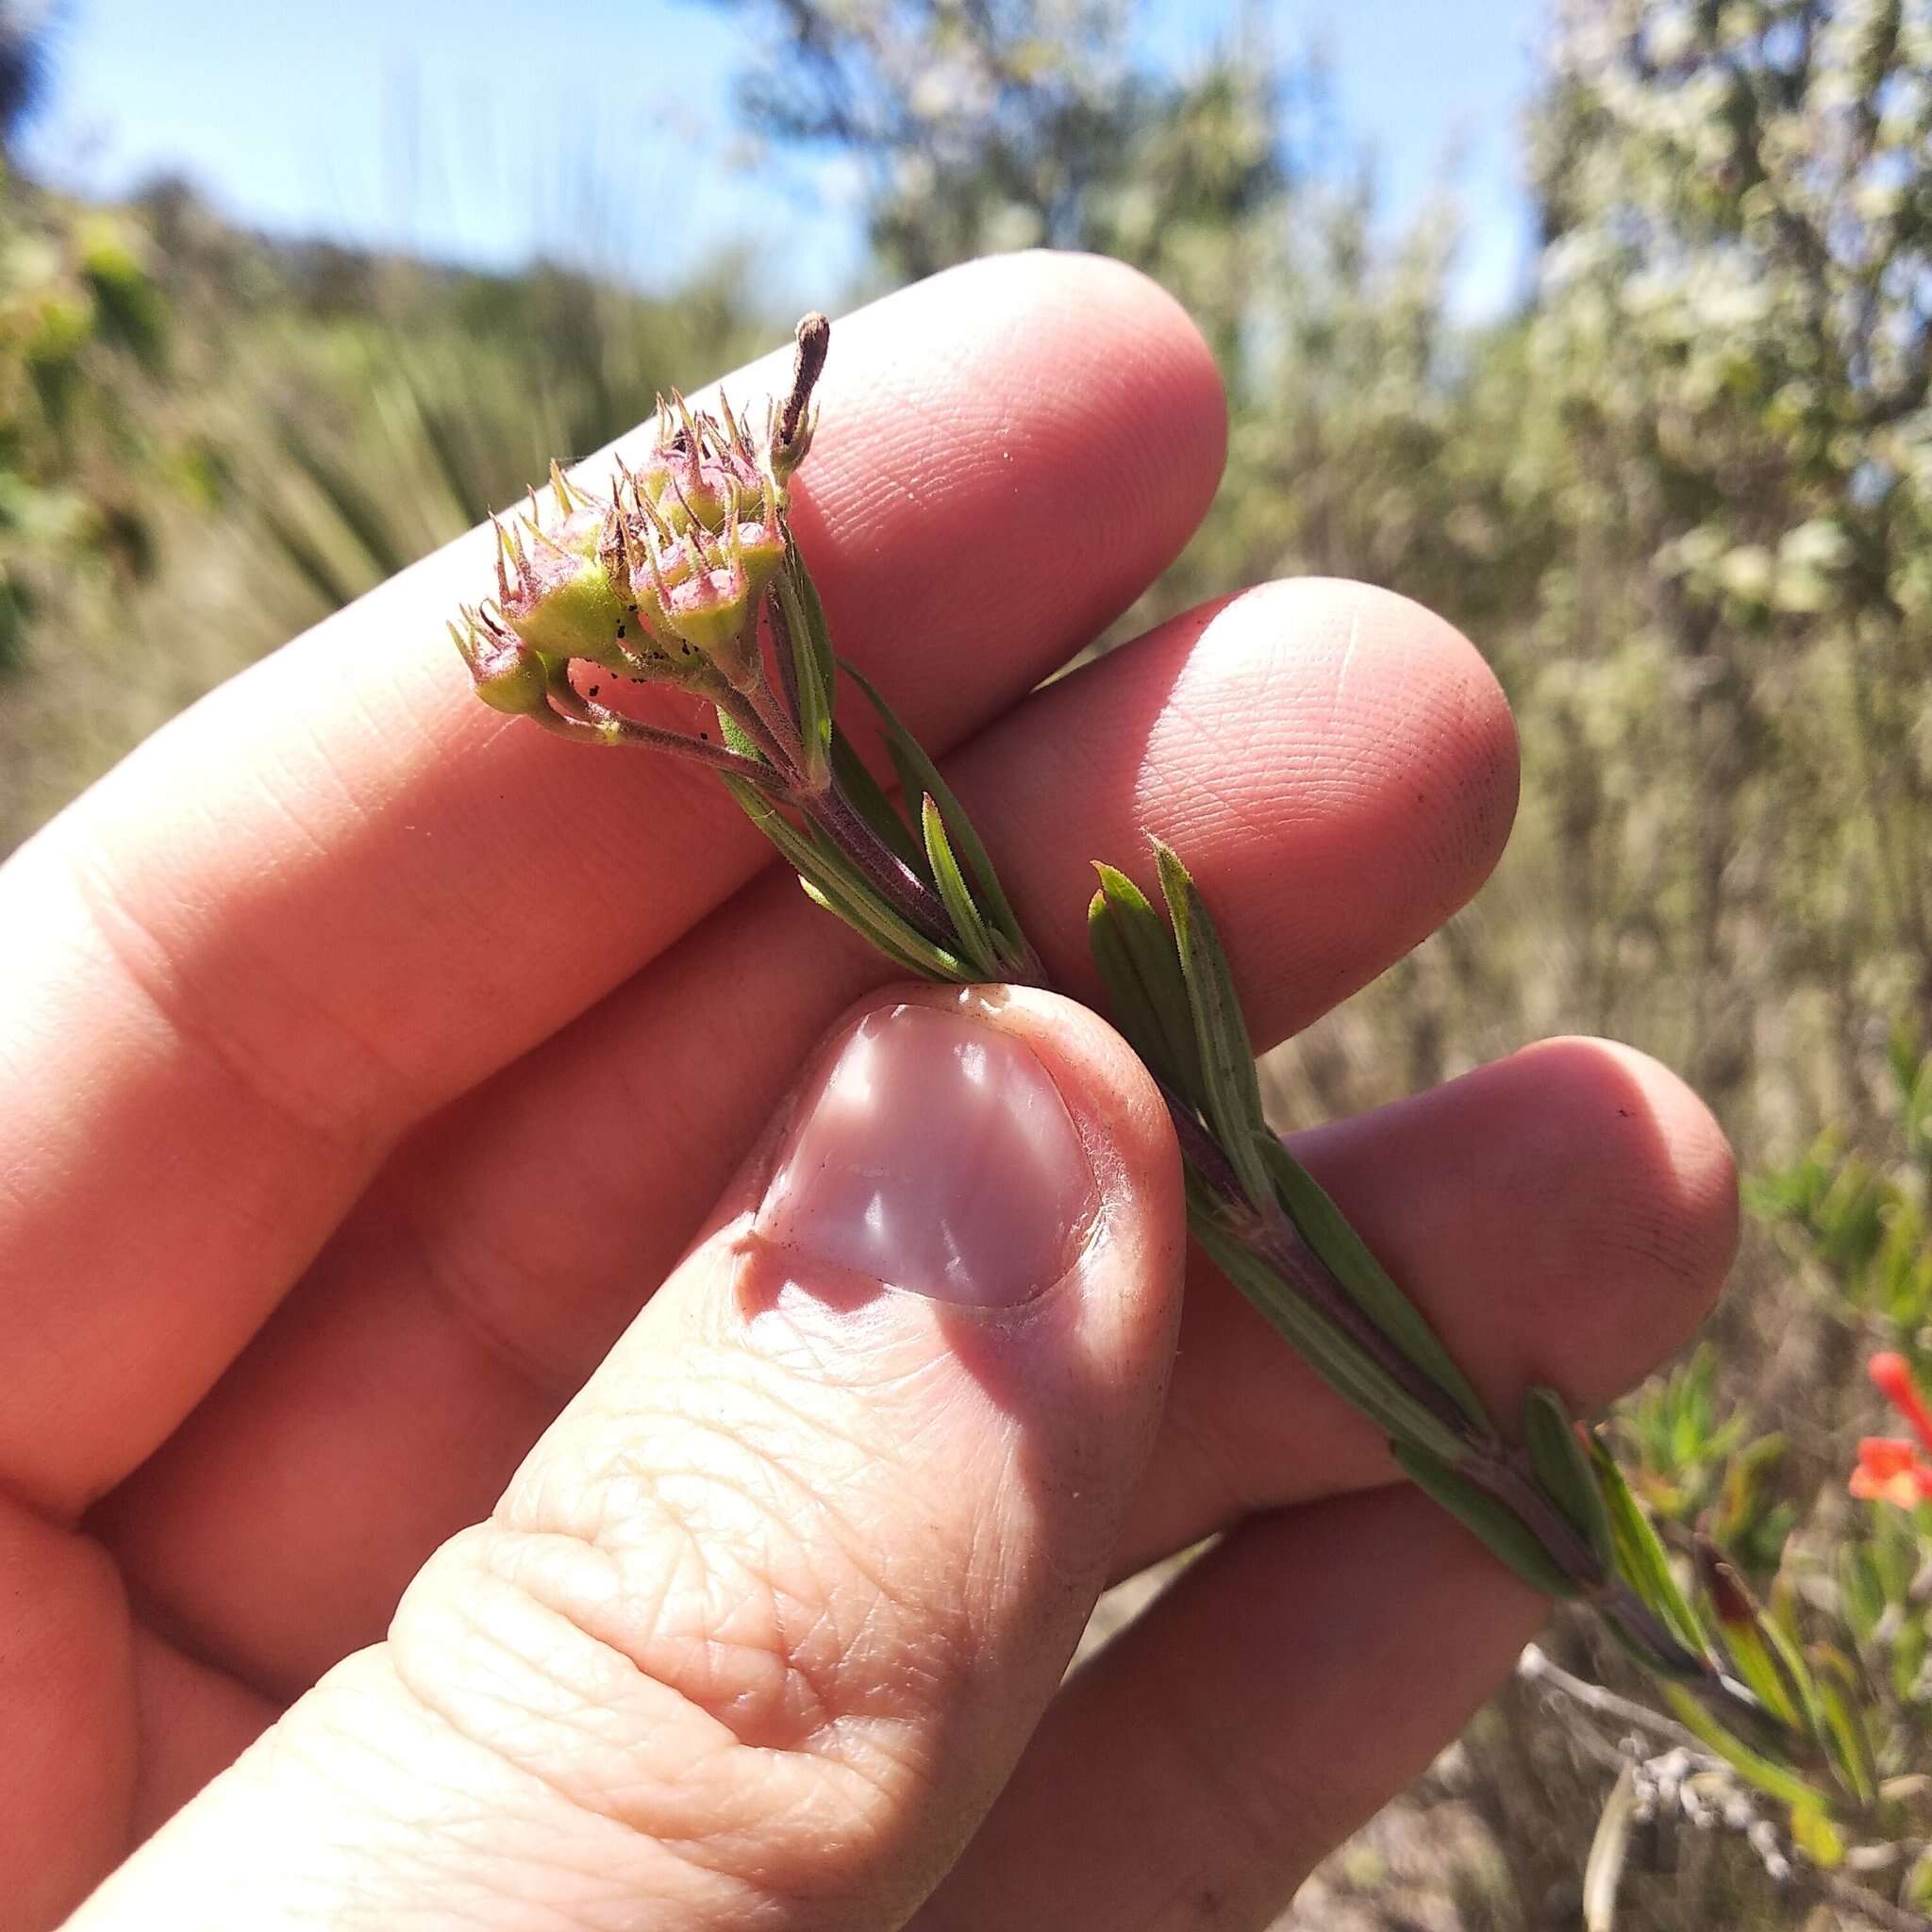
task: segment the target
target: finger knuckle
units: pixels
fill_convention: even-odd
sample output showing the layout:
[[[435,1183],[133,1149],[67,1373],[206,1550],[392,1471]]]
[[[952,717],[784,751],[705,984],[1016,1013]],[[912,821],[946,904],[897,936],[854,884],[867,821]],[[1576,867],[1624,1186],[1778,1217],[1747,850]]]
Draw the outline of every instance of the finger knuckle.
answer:
[[[808,1418],[759,1406],[722,1414],[714,1379],[702,1414],[687,1400],[603,1419],[578,1412],[567,1467],[534,1458],[493,1519],[446,1544],[406,1597],[390,1637],[404,1681],[452,1723],[584,1808],[680,1849],[680,1857],[784,1889],[859,1883],[885,1821],[922,1781],[919,1718],[935,1674],[952,1662],[933,1653],[930,1624],[839,1502],[839,1469],[860,1455]],[[810,1488],[789,1472],[812,1468]]]

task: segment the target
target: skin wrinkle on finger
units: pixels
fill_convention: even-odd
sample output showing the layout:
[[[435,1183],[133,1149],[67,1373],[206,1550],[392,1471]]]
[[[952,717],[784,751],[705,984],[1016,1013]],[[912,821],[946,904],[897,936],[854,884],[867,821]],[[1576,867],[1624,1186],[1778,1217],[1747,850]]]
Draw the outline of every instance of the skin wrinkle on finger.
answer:
[[[667,1268],[836,1003],[886,971],[774,874],[755,883],[661,962],[416,1143],[178,1444],[114,1501],[106,1528],[125,1559],[220,1649],[265,1682],[299,1681],[347,1645],[291,1641],[306,1627],[373,1635],[403,1580],[441,1537],[482,1509],[544,1417],[527,1386],[461,1368],[476,1352],[462,1338],[426,1364],[421,1296],[397,1255],[425,1241],[449,1263],[442,1279],[477,1297],[486,1331],[523,1335],[555,1384],[582,1378],[634,1311],[637,1275]],[[1084,988],[1089,852],[1132,857],[1139,815],[1165,833],[1175,811],[1192,812],[1189,856],[1212,903],[1234,908],[1227,929],[1261,1041],[1314,1018],[1317,1001],[1367,977],[1473,890],[1500,842],[1515,784],[1507,712],[1480,660],[1453,630],[1386,593],[1320,584],[1234,599],[1207,625],[1186,617],[1045,690],[949,765],[1056,972]],[[1257,764],[1253,800],[1240,815],[1203,813],[1186,747],[1162,723],[1170,697],[1236,714],[1254,687],[1291,709],[1302,639],[1331,626],[1323,612],[1336,597],[1363,599],[1376,615],[1360,625],[1357,679],[1375,666],[1476,689],[1452,705],[1406,705],[1391,731],[1364,709],[1348,717],[1361,748],[1337,747],[1362,774],[1326,817],[1301,805],[1291,774]],[[398,1524],[391,1557],[361,1577],[335,1558],[326,1529],[305,1556],[308,1577],[249,1574],[179,1526],[197,1507],[247,1541],[287,1539],[278,1511],[289,1475],[236,1437],[289,1442],[292,1471],[325,1450],[340,1494],[375,1481]],[[1396,842],[1418,758],[1441,769],[1457,752],[1426,744],[1443,717],[1472,720],[1459,747],[1474,774],[1467,802],[1422,845]],[[346,1433],[371,1444],[365,1474],[333,1440],[301,1441],[312,1388],[327,1410],[396,1415],[375,1434],[359,1419]],[[1088,738],[1127,748],[1112,776],[1066,773],[1058,753],[1077,721]],[[515,1174],[550,1173],[546,1212],[518,1220]],[[239,1632],[249,1624],[275,1630],[295,1666],[289,1677]],[[397,1498],[384,1473],[397,1455],[423,1466],[423,1482]],[[463,1439],[443,1448],[430,1424],[438,1401],[462,1415]],[[1157,795],[1138,757],[1145,744],[1174,764]],[[481,1457],[462,1448],[496,1414],[504,1446]],[[207,1603],[193,1577],[220,1572],[233,1580],[223,1605]],[[1293,834],[1257,841],[1263,800]],[[1391,846],[1371,881],[1362,864],[1365,835]],[[677,1150],[676,1160],[612,1158],[624,1147]],[[1305,673],[1319,696],[1331,675],[1319,652]],[[691,1095],[708,1096],[709,1117],[691,1132]],[[712,1041],[732,1038],[742,1058],[721,1063]],[[1323,921],[1306,918],[1307,894],[1327,893]],[[1025,834],[1040,823],[1058,828],[1051,845]],[[397,1390],[390,1357],[416,1363]],[[370,1530],[359,1511],[357,1547],[366,1563]]]
[[[164,958],[142,981],[184,1024],[145,1033],[102,1022],[137,1000],[114,966],[61,975],[53,926],[6,992],[56,1012],[25,1083],[91,1093],[92,1144],[127,1177],[115,1214],[88,1209],[42,1165],[38,1213],[0,1230],[0,1280],[44,1280],[49,1254],[96,1285],[88,1305],[61,1307],[63,1402],[110,1324],[165,1280],[175,1319],[141,1351],[103,1350],[98,1427],[69,1437],[40,1426],[32,1401],[0,1423],[0,1468],[49,1507],[71,1510],[151,1448],[273,1305],[405,1123],[520,1053],[622,980],[770,858],[708,777],[652,759],[600,760],[516,731],[471,699],[441,627],[442,608],[488,560],[473,537],[263,662],[167,729],[9,863],[0,893],[59,876],[75,841],[119,854],[114,885]],[[826,428],[799,491],[798,520],[843,646],[863,661],[892,652],[894,698],[938,744],[986,721],[1135,596],[1186,538],[1211,491],[1225,418],[1208,353],[1171,300],[1125,270],[1084,259],[1030,258],[964,272],[849,319],[826,383]],[[203,1035],[219,1036],[296,1115],[349,1140],[366,1158],[325,1160],[308,1141],[263,1132],[208,1077],[166,1125],[193,1141],[223,1189],[156,1189],[156,1102]],[[220,834],[179,844],[148,798],[192,795]],[[1013,310],[1006,370],[978,355],[974,320]],[[882,423],[867,388],[898,357],[907,414]],[[618,827],[652,825],[640,868],[619,869]],[[44,1159],[38,1146],[10,1150],[0,1128],[0,1167]],[[54,1442],[92,1466],[40,1471]],[[963,598],[978,548],[1000,559]],[[934,412],[954,425],[942,448],[919,425]],[[279,820],[254,797],[262,787],[289,794]],[[1065,512],[1049,523],[1034,508],[1048,489]],[[356,1044],[380,1035],[382,1068]]]
[[[253,1924],[291,1894],[356,1899],[342,1923],[455,1924],[480,1911],[504,1928],[536,1925],[542,1871],[635,1873],[632,1903],[586,1923],[636,1927],[638,1888],[691,1928],[746,1924],[883,1932],[902,1923],[958,1851],[1062,1678],[1156,1423],[1178,1311],[1184,1210],[1172,1130],[1152,1082],[1119,1038],[1063,999],[1015,990],[978,1018],[1039,1058],[1106,1201],[1063,1276],[1015,1299],[963,1304],[883,1285],[856,1297],[849,1266],[821,1278],[807,1249],[747,1237],[747,1208],[768,1195],[764,1166],[741,1174],[690,1256],[531,1456],[489,1522],[447,1543],[403,1596],[385,1653],[353,1657],[200,1805],[192,1807],[102,1894],[131,1921],[258,1811],[282,1828],[217,1924]],[[451,1840],[441,1793],[479,1823],[503,1810],[489,1872],[425,1866]],[[278,1763],[357,1796],[349,1826],[317,1837]],[[1013,1156],[1037,1146],[1036,1088],[1011,1072]],[[880,1005],[959,1023],[960,993],[918,987]],[[900,1045],[900,1077],[932,1085],[931,1060]],[[441,1882],[425,1905],[414,1890],[424,1873]],[[255,1832],[242,1829],[241,1857],[258,1858]],[[986,1076],[961,1065],[961,1098]],[[402,1879],[383,1856],[400,1839]],[[744,1268],[776,1251],[785,1269]]]

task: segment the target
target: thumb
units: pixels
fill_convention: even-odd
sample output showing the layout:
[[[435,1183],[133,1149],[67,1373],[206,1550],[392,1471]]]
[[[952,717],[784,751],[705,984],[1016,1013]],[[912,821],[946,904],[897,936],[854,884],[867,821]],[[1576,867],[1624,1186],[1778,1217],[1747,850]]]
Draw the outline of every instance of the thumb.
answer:
[[[443,1545],[404,1595],[386,1642],[345,1660],[92,1897],[73,1927],[204,1926],[457,1927],[894,1927],[909,1915],[968,1838],[1052,1695],[1102,1580],[1158,1413],[1177,1311],[1185,1228],[1177,1157],[1158,1091],[1119,1038],[1081,1008],[1040,991],[922,990],[873,1007],[837,1034],[696,1245],[521,1469],[491,1518]]]

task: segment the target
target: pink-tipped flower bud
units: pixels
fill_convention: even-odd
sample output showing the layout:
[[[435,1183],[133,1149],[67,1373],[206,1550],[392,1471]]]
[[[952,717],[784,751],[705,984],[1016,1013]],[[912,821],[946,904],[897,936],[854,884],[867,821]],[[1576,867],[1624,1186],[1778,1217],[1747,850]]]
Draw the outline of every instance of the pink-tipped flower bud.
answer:
[[[684,641],[715,661],[735,654],[752,617],[752,591],[741,560],[723,556],[690,572],[681,583],[667,586],[661,602],[665,619],[671,629]]]
[[[498,602],[504,620],[518,636],[546,657],[562,659],[580,658],[615,664],[613,648],[626,615],[625,605],[600,551],[608,511],[606,507],[572,491],[555,469],[552,475],[562,513],[545,521],[534,509],[520,525],[498,525]]]
[[[761,475],[752,519],[741,519],[735,499],[727,504],[724,526],[715,534],[689,517],[675,527],[650,497],[645,477],[625,472],[603,554],[628,593],[641,634],[667,663],[667,675],[699,682],[707,666],[741,687],[758,676],[758,610],[759,600],[785,559],[788,546],[778,491],[769,475]]]
[[[729,541],[708,541],[695,532],[663,551],[649,546],[631,582],[639,615],[666,657],[675,663],[692,658],[714,669],[730,683],[741,686],[756,677],[758,661],[757,592],[741,554]]]
[[[546,709],[553,667],[543,655],[512,631],[486,608],[463,608],[460,625],[451,623],[448,629],[472,675],[477,695],[493,708],[510,715],[538,715]]]
[[[670,408],[659,405],[658,443],[633,481],[637,495],[673,536],[682,537],[695,530],[721,537],[733,520],[747,521],[757,517],[774,493],[782,509],[784,497],[767,465],[760,460],[728,402],[721,399],[719,418],[692,411],[681,396],[674,395]]]

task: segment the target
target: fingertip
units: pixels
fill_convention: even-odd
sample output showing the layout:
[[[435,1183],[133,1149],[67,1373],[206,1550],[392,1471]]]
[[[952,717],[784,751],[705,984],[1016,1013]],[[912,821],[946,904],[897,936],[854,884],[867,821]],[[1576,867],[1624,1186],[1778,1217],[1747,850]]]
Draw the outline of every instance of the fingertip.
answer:
[[[1226,450],[1228,417],[1225,387],[1212,350],[1191,314],[1173,294],[1142,271],[1116,258],[1086,252],[1035,249],[976,258],[936,275],[915,291],[943,312],[983,316],[987,334],[1030,359],[1036,347],[1051,348],[1040,375],[1095,367],[1111,378],[1111,397],[1154,455],[1168,454],[1205,504],[1218,481]]]
[[[948,638],[973,639],[978,658],[1009,670],[1015,696],[1125,609],[1181,550],[1212,500],[1226,449],[1226,405],[1218,369],[1199,331],[1174,300],[1140,273],[1095,256],[1037,252],[972,260],[890,296],[837,325],[820,401],[824,428],[801,480],[794,516],[805,548],[824,558],[820,587],[836,620],[844,606],[860,658],[880,608],[893,608],[894,707],[918,713],[922,675],[945,691],[958,678]],[[1014,650],[997,615],[1019,611],[1041,636],[1031,656]],[[907,638],[929,640],[924,652],[905,653]]]
[[[1569,1119],[1579,1163],[1587,1163],[1596,1197],[1588,1229],[1602,1257],[1601,1278],[1631,1284],[1606,1315],[1646,1355],[1645,1369],[1688,1340],[1711,1311],[1735,1257],[1740,1225],[1737,1163],[1727,1137],[1703,1100],[1671,1069],[1635,1047],[1592,1037],[1564,1037],[1543,1042],[1522,1056],[1531,1075],[1546,1071],[1570,1091]]]
[[[1143,272],[1113,258],[1086,253],[1036,250],[987,261],[1008,269],[1053,320],[1053,341],[1060,368],[1087,362],[1103,373],[1108,426],[1124,451],[1145,462],[1150,507],[1164,506],[1165,520],[1191,533],[1218,487],[1227,453],[1228,409],[1224,381],[1213,352],[1193,318],[1174,295]]]
[[[1389,744],[1385,763],[1402,774],[1401,784],[1379,783],[1379,803],[1407,835],[1424,840],[1431,870],[1454,896],[1435,917],[1459,907],[1494,867],[1509,836],[1519,794],[1520,753],[1513,717],[1499,680],[1478,649],[1457,626],[1417,601],[1388,588],[1351,579],[1310,577],[1279,581],[1250,594],[1272,598],[1271,620],[1307,659],[1309,684],[1325,691],[1332,723],[1373,743],[1378,734]]]
[[[1239,975],[1253,991],[1257,1036],[1269,1042],[1299,1028],[1423,940],[1474,893],[1499,859],[1515,816],[1519,775],[1517,739],[1507,703],[1491,668],[1460,631],[1412,600],[1373,586],[1335,578],[1277,579],[1174,621],[1103,666],[1127,720],[1109,728],[1134,747],[1131,813],[1185,852],[1209,897],[1242,908],[1229,940]]]
[[[1677,1076],[1642,1052],[1596,1039],[1566,1037],[1542,1041],[1391,1108],[1317,1133],[1340,1159],[1313,1156],[1346,1199],[1371,1196],[1391,1169],[1416,1174],[1422,1197],[1407,1223],[1425,1245],[1405,1254],[1398,1237],[1387,1257],[1400,1276],[1428,1283],[1443,1251],[1467,1257],[1465,1278],[1440,1283],[1432,1313],[1482,1388],[1508,1407],[1525,1385],[1555,1383],[1584,1411],[1601,1406],[1641,1379],[1691,1335],[1712,1307],[1735,1251],[1738,1228],[1737,1174],[1727,1141],[1707,1109]]]

